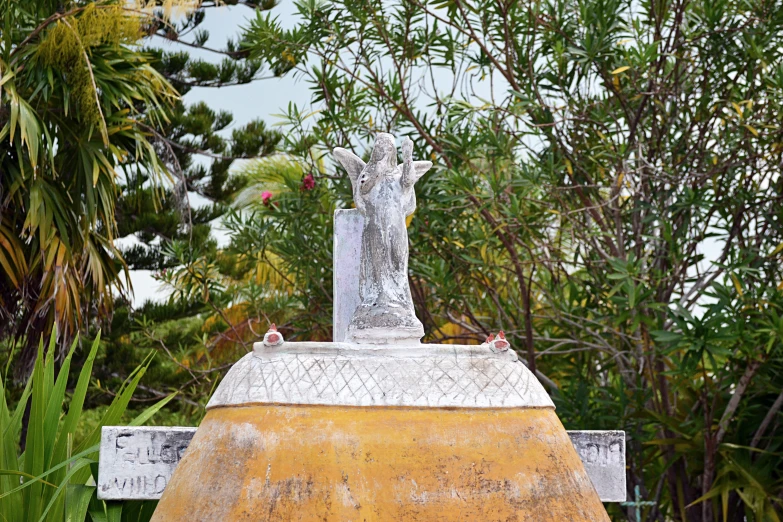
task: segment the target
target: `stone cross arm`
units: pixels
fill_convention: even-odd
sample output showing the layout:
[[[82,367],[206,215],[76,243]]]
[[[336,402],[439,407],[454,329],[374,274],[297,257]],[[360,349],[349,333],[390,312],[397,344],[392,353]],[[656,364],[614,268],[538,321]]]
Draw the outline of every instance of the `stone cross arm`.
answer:
[[[102,428],[99,463],[98,484],[98,498],[105,500],[154,500],[159,499],[195,433],[197,428],[185,427],[132,427],[114,426]],[[568,431],[569,435],[602,502],[621,502],[626,500],[625,447],[625,433],[621,431]]]

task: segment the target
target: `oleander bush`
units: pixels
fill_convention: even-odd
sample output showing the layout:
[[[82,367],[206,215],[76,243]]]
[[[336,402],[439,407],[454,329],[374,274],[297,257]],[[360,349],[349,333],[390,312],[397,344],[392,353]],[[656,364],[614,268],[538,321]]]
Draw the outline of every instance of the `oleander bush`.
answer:
[[[569,428],[624,428],[629,435],[628,472],[629,497],[636,486],[654,506],[643,509],[643,520],[703,522],[778,520],[783,512],[783,392],[783,176],[783,4],[778,0],[697,0],[686,2],[611,0],[406,0],[392,4],[378,0],[298,1],[299,23],[292,28],[261,12],[245,31],[244,48],[278,74],[295,75],[311,87],[311,101],[286,110],[285,150],[302,166],[301,184],[256,204],[256,213],[235,216],[236,250],[274,253],[273,263],[295,270],[310,265],[312,283],[295,280],[301,331],[328,324],[329,242],[320,234],[334,207],[351,205],[348,178],[327,159],[333,146],[349,147],[364,155],[376,131],[412,137],[418,159],[432,159],[436,167],[417,184],[418,208],[411,222],[411,289],[430,342],[477,342],[502,328],[525,361],[554,394],[560,416]],[[635,520],[633,508],[609,507],[615,519]],[[292,224],[295,218],[315,225],[313,234]]]

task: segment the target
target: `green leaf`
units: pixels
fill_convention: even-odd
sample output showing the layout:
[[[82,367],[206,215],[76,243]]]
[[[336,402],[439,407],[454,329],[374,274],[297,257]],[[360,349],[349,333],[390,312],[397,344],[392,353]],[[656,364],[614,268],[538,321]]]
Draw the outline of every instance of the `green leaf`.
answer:
[[[140,426],[145,423],[157,413],[177,395],[176,391],[146,409],[129,423],[129,426]]]
[[[89,468],[90,460],[81,457],[73,462],[66,475],[46,506],[38,522],[45,522],[47,514],[59,499],[61,495],[65,492],[70,479],[84,468]]]
[[[650,332],[650,333],[656,341],[665,343],[670,342],[674,342],[678,341],[682,339],[682,334],[663,330],[655,330]]]
[[[123,504],[119,502],[106,502],[107,522],[121,522],[123,508]]]
[[[97,488],[93,486],[79,485],[70,484],[67,486],[66,499],[65,522],[85,522],[88,509],[91,498],[96,492]]]
[[[41,483],[41,479],[55,471],[64,468],[79,459],[89,460],[85,458],[90,454],[97,452],[99,448],[99,444],[97,444],[69,458],[47,470],[42,474],[34,477],[29,481],[25,482],[11,490],[0,493],[0,499],[22,490]]]

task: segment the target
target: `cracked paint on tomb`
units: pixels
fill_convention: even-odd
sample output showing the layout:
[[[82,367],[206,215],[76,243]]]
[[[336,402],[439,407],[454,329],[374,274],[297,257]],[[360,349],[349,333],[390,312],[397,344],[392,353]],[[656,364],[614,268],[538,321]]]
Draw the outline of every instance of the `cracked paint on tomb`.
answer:
[[[552,521],[609,521],[608,517],[563,426],[552,409],[509,408],[455,409],[325,406],[257,405],[253,406],[213,408],[207,414],[163,496],[152,521],[169,522],[206,520],[291,521],[330,520],[351,521],[412,520]]]

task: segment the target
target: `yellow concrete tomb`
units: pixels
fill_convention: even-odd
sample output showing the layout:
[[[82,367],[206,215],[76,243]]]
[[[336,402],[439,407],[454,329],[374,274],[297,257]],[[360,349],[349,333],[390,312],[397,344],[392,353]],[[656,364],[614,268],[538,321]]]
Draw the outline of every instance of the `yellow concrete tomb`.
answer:
[[[367,163],[346,149],[335,149],[335,156],[351,178],[356,209],[336,214],[335,230],[352,231],[335,237],[335,341],[331,343],[286,342],[275,328],[230,370],[209,402],[207,414],[166,487],[152,521],[159,522],[238,521],[547,521],[555,522],[608,521],[605,510],[546,392],[501,335],[479,346],[421,345],[424,330],[415,313],[408,281],[408,243],[406,221],[416,208],[415,182],[433,165],[428,161],[413,161],[411,140],[402,142],[403,163],[399,165],[394,136],[380,132]]]
[[[546,392],[512,351],[494,353],[491,345],[471,346],[420,345],[416,347],[380,347],[333,343],[285,343],[273,348],[257,342],[257,350],[235,364],[210,402],[207,414],[164,493],[153,521],[381,521],[419,520],[424,521],[603,521],[609,519]]]

